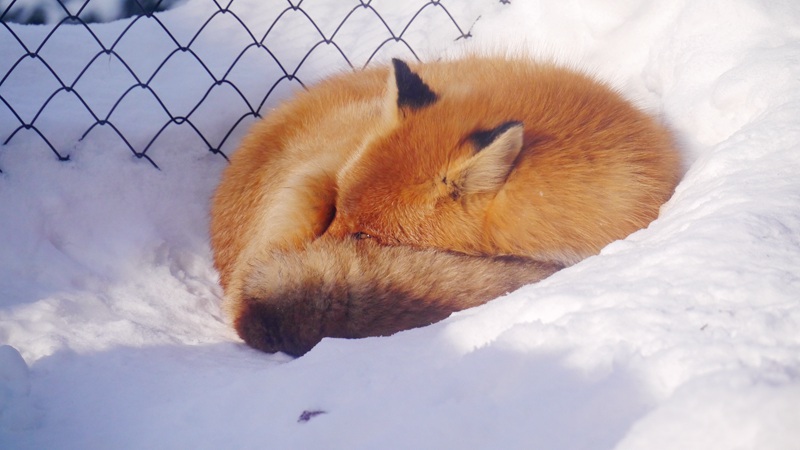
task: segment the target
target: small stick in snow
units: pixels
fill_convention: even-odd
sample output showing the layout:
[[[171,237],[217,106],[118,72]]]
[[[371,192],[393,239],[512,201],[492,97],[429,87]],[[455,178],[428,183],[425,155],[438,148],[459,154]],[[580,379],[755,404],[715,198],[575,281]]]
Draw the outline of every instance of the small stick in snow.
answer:
[[[328,412],[321,410],[304,410],[301,414],[298,419],[298,423],[303,423],[307,422],[314,417],[315,417],[322,414],[326,414]]]

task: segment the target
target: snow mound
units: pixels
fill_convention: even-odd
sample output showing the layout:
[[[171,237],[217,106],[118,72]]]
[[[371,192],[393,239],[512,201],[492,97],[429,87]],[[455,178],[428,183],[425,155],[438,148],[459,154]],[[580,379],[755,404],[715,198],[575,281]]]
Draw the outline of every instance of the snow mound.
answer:
[[[11,430],[22,430],[31,429],[37,426],[42,413],[35,408],[30,397],[30,391],[31,385],[29,376],[29,369],[22,357],[16,349],[7,345],[1,345],[0,350],[0,429]]]

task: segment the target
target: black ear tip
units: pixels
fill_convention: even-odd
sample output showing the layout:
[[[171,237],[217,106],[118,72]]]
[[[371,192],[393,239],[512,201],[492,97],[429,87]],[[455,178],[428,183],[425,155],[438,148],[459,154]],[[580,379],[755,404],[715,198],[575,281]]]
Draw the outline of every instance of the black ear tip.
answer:
[[[437,95],[423,81],[417,74],[413,72],[405,62],[397,58],[393,58],[392,62],[394,69],[394,76],[398,91],[397,103],[398,107],[408,107],[412,109],[419,109],[433,103],[437,100]]]
[[[497,135],[499,135],[511,129],[512,128],[520,127],[524,127],[524,123],[520,121],[509,121],[499,126],[496,130]]]
[[[470,138],[476,146],[478,150],[485,148],[497,139],[501,135],[513,128],[524,127],[523,122],[514,120],[503,123],[493,129],[487,130],[481,130],[474,132],[470,135]]]
[[[413,73],[407,63],[402,60],[397,58],[393,58],[392,61],[396,79],[401,80],[406,79],[411,76],[413,76]]]

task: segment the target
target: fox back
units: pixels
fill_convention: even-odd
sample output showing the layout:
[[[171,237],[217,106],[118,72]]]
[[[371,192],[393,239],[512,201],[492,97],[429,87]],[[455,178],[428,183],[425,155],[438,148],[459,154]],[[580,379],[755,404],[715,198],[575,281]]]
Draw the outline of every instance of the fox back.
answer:
[[[653,118],[638,110],[612,89],[580,73],[549,65],[536,64],[526,60],[469,58],[464,60],[423,64],[411,69],[399,60],[394,63],[395,83],[389,83],[381,133],[372,136],[338,173],[336,214],[328,232],[341,237],[348,235],[375,239],[384,244],[439,248],[475,255],[513,255],[552,260],[569,264],[596,253],[604,246],[648,225],[657,216],[661,205],[671,196],[680,174],[680,159],[668,131]]]

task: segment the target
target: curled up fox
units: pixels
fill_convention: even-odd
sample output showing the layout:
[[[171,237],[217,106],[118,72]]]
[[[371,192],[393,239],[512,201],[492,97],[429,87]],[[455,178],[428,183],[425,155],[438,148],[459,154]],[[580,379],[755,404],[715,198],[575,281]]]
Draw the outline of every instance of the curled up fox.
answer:
[[[303,355],[324,337],[353,338],[388,334],[433,323],[456,311],[480,304],[597,253],[602,247],[650,224],[673,191],[680,176],[680,158],[669,132],[658,121],[637,109],[610,88],[581,73],[520,58],[470,57],[458,60],[409,65],[396,59],[388,66],[334,76],[294,96],[255,125],[233,156],[212,201],[211,242],[228,312],[239,335],[257,350]]]

